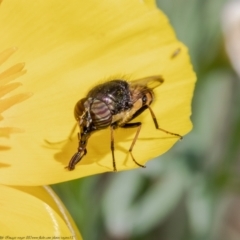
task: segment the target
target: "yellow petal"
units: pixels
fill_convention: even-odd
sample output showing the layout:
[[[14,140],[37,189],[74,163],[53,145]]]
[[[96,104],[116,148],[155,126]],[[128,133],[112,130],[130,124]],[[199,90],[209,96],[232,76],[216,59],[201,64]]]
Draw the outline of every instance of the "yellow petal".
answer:
[[[128,80],[154,75],[162,75],[165,81],[163,85],[156,89],[156,99],[152,107],[161,127],[169,131],[184,135],[191,130],[191,101],[195,79],[195,75],[192,69],[186,47],[176,39],[175,35],[165,16],[154,5],[153,1],[124,0],[118,1],[102,1],[92,0],[88,1],[42,0],[29,1],[25,0],[19,1],[9,0],[2,3],[0,7],[1,12],[0,19],[0,45],[4,50],[14,46],[18,48],[17,52],[9,58],[6,65],[11,66],[21,62],[26,62],[27,73],[21,77],[23,85],[21,91],[35,93],[32,97],[20,104],[21,108],[11,107],[4,114],[4,120],[8,125],[22,129],[24,133],[12,135],[10,139],[4,139],[6,145],[10,145],[12,149],[1,151],[0,176],[0,183],[19,185],[35,185],[55,183],[94,174],[113,170],[110,148],[110,129],[99,131],[90,138],[88,146],[88,153],[74,171],[70,172],[64,168],[78,147],[76,131],[71,141],[67,139],[75,123],[73,112],[75,103],[86,95],[87,91],[100,82],[113,76],[120,76],[125,75]],[[167,151],[179,139],[155,130],[149,111],[145,111],[136,121],[141,121],[143,125],[133,153],[137,161],[143,164],[147,161]],[[128,150],[136,131],[135,129],[118,129],[115,133],[115,146],[116,162],[118,171],[137,167],[128,154]],[[61,144],[50,144],[46,142],[58,142],[64,140]]]
[[[37,237],[42,236],[46,238],[55,236],[56,237],[74,237],[71,239],[82,239],[75,225],[63,205],[50,188],[46,187],[9,187],[0,185],[1,196],[0,197],[0,213],[2,217],[0,220],[0,230],[1,236],[20,237],[24,237],[28,236]]]

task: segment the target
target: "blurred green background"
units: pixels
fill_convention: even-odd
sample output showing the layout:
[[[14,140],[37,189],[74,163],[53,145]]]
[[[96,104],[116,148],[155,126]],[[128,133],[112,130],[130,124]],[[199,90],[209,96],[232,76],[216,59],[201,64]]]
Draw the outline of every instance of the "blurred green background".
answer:
[[[116,173],[108,173],[55,185],[53,187],[67,207],[79,228],[85,240],[146,240],[235,240],[240,239],[240,197],[239,192],[240,186],[239,175],[240,163],[240,80],[232,68],[225,50],[223,35],[221,29],[221,16],[226,0],[158,0],[158,6],[165,12],[176,31],[178,38],[188,46],[194,68],[198,77],[192,107],[193,114],[192,119],[194,128],[182,141],[178,143],[167,153],[155,160],[148,162],[147,168]]]

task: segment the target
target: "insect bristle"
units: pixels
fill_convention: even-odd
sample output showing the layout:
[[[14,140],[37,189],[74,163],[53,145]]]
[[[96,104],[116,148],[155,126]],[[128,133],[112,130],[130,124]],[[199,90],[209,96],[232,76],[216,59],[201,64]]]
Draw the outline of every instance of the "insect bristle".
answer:
[[[120,74],[122,73],[118,74],[111,75],[107,77],[102,78],[96,85],[108,82],[108,81],[117,80],[122,80],[127,81],[127,82],[131,80],[131,76],[128,74]]]

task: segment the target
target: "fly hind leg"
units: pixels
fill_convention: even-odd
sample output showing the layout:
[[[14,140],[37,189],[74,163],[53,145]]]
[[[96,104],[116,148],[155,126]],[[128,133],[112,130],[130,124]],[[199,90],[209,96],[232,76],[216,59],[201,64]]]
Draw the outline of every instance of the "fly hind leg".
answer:
[[[166,133],[177,137],[181,140],[184,138],[179,134],[168,131],[163,129],[159,127],[156,117],[153,111],[150,107],[149,105],[148,108],[151,114],[154,124],[156,129]]]
[[[145,168],[147,167],[137,162],[133,156],[132,151],[135,144],[139,135],[141,128],[142,124],[141,122],[137,122],[135,123],[127,123],[124,125],[120,127],[123,128],[137,128],[137,130],[131,145],[129,151],[130,154],[132,159],[139,167]]]

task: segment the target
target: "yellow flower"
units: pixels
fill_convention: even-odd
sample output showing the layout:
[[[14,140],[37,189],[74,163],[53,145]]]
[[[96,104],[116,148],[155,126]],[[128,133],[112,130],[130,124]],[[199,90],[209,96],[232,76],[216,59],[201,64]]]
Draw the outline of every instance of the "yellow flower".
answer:
[[[77,240],[82,239],[74,223],[65,208],[52,190],[48,187],[11,187],[0,185],[1,196],[0,199],[0,212],[2,217],[0,220],[0,229],[1,237],[12,239],[19,237],[25,237],[29,236],[33,239],[40,236],[51,239],[54,239],[51,237],[65,237],[69,239],[75,239]]]
[[[14,92],[33,92],[32,96],[18,106],[9,108],[3,115],[2,127],[11,127],[10,133],[18,130],[18,134],[11,134],[10,138],[2,138],[2,146],[10,146],[1,150],[0,171],[0,183],[12,185],[41,185],[50,184],[113,170],[110,146],[110,129],[99,131],[91,136],[88,146],[88,153],[77,166],[75,170],[70,172],[64,168],[76,151],[78,144],[76,131],[72,140],[67,139],[75,123],[73,115],[73,109],[77,101],[85,96],[88,90],[103,80],[112,76],[126,75],[129,80],[154,75],[162,75],[165,83],[155,90],[156,100],[152,106],[161,128],[184,135],[190,131],[192,126],[190,121],[191,103],[195,79],[195,75],[192,69],[186,47],[178,41],[164,14],[156,7],[153,1],[126,0],[116,1],[101,1],[93,0],[87,1],[43,0],[27,1],[10,0],[3,1],[0,7],[0,45],[2,49],[19,49],[4,65],[12,66],[17,62],[26,62],[28,72],[21,77],[23,86]],[[142,129],[133,151],[134,156],[139,163],[144,164],[149,160],[167,151],[179,139],[156,130],[149,112],[145,111],[137,120],[143,123]],[[118,171],[137,167],[127,152],[135,134],[135,129],[126,130],[118,129],[115,133],[116,163]],[[58,144],[48,144],[47,142],[58,142],[64,140]],[[13,100],[17,102],[23,99]]]
[[[79,239],[81,238],[76,228],[74,223],[62,204],[61,202],[49,187],[11,187],[0,185],[0,190],[1,194],[0,201],[0,215],[5,217],[0,219],[0,229],[1,237],[12,239],[15,237],[23,238],[27,236],[38,237],[42,235],[51,237],[54,236],[69,236]],[[23,70],[24,64],[16,64],[0,74],[0,94],[1,98],[0,103],[1,120],[3,120],[3,112],[24,100],[28,98],[31,94],[22,93],[8,97],[4,95],[9,95],[11,91],[22,85],[18,82],[11,82],[26,72]],[[8,137],[12,134],[17,133],[22,133],[21,129],[10,127],[0,127],[0,137]],[[0,53],[0,65],[4,63],[16,49],[12,48]],[[6,151],[11,149],[11,147],[7,145],[1,145],[0,147],[1,151]],[[1,167],[6,167],[7,165],[2,164]]]
[[[52,238],[53,237],[65,237],[71,239],[82,239],[71,217],[54,192],[48,187],[28,187],[24,186],[20,187],[12,187],[0,185],[0,212],[2,217],[0,220],[0,240],[2,236],[6,239],[24,239],[27,237],[31,238],[48,237]],[[25,70],[23,70],[24,64],[16,64],[0,74],[0,120],[2,120],[6,110],[10,108],[17,107],[14,105],[27,99],[32,94],[25,93],[13,94],[10,92],[21,86],[21,82],[11,82],[25,73]],[[11,147],[7,141],[2,141],[6,138],[9,138],[12,134],[23,133],[21,129],[15,127],[7,126],[3,127],[4,123],[0,129],[0,135],[2,142],[0,146],[0,151],[11,151]],[[0,53],[0,66],[13,54],[16,49],[11,48]],[[8,164],[1,164],[0,168],[8,167]]]

